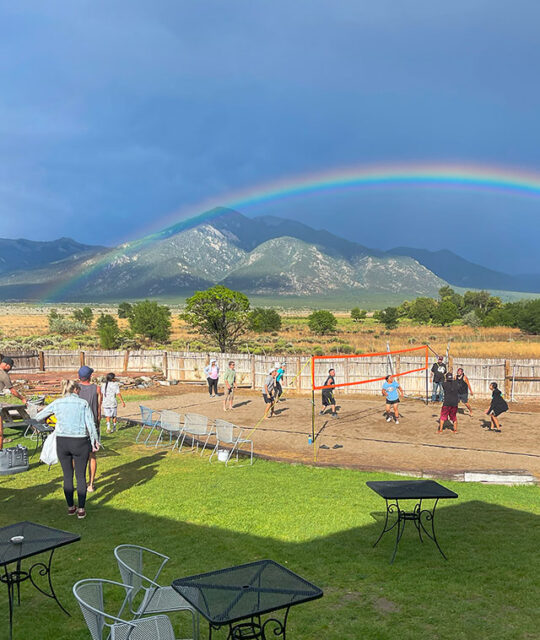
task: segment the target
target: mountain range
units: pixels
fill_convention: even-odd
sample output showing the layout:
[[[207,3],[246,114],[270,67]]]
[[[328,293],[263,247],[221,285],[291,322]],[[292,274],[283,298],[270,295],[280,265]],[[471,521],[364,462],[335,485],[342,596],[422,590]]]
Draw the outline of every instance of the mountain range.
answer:
[[[80,244],[67,238],[49,242],[34,242],[26,240],[0,240],[0,300],[115,301],[148,297],[182,297],[218,283],[254,296],[311,298],[363,297],[366,293],[405,299],[422,295],[434,296],[445,283],[474,288],[513,289],[518,277],[501,274],[471,263],[450,252],[432,252],[401,247],[388,252],[370,249],[324,230],[317,230],[301,223],[272,216],[249,218],[233,210],[221,209],[210,212],[191,225],[178,224],[151,236],[113,248]]]

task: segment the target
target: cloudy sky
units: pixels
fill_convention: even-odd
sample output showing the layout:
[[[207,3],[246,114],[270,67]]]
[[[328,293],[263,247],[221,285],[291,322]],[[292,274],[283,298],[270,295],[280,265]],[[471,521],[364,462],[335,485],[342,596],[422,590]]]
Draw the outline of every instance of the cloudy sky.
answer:
[[[231,204],[231,194],[243,189],[265,188],[270,182],[350,167],[384,164],[436,166],[442,164],[497,167],[540,176],[539,0],[399,0],[358,1],[342,0],[34,0],[0,1],[0,237],[46,239],[69,236],[82,242],[112,245],[172,222],[209,200]],[[405,245],[434,249],[447,248],[487,266],[513,272],[539,272],[536,245],[539,228],[540,198],[481,191],[406,186],[326,192],[247,206],[241,210],[248,216],[271,214],[293,218],[377,248]]]

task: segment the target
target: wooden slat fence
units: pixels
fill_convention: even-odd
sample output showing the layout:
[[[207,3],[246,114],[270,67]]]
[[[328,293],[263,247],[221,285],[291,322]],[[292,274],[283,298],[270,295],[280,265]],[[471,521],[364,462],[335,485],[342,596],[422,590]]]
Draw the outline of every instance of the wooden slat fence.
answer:
[[[118,373],[151,373],[161,372],[170,380],[205,383],[204,368],[211,358],[216,357],[222,370],[227,367],[229,360],[235,360],[239,385],[261,390],[270,368],[275,364],[284,362],[286,371],[285,383],[295,391],[304,393],[311,390],[311,378],[310,355],[258,355],[231,353],[207,353],[183,351],[99,351],[62,351],[58,350],[36,351],[10,350],[6,355],[13,357],[16,365],[15,374],[35,373],[40,371],[53,372],[76,372],[82,364],[87,364],[101,374],[111,371]],[[461,365],[470,381],[476,397],[490,397],[489,384],[496,380],[508,399],[540,399],[540,360],[519,360],[460,358],[455,356],[450,358],[450,368],[455,372]],[[316,360],[315,372],[316,384],[322,385],[330,367],[336,368],[336,382],[351,382],[383,377],[392,371],[403,372],[423,366],[423,356],[404,353],[392,356],[392,367],[387,356],[376,356],[360,358]],[[424,371],[404,375],[400,380],[407,395],[425,397],[426,376]],[[359,393],[380,395],[381,381],[340,388],[339,393],[350,394]]]

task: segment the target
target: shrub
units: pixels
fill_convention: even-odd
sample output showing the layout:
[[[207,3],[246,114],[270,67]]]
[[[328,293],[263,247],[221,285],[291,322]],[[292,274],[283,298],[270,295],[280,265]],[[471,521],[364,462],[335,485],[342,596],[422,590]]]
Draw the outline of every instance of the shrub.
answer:
[[[49,327],[51,332],[66,336],[83,334],[88,331],[88,326],[84,323],[78,321],[60,317],[52,318],[54,319],[49,318]]]
[[[331,333],[337,328],[337,319],[331,312],[324,310],[313,311],[308,318],[308,325],[311,331],[320,335]]]
[[[87,306],[83,308],[75,310],[72,315],[74,320],[83,323],[89,327],[92,325],[93,317],[93,313],[90,307]]]
[[[256,332],[277,332],[281,327],[282,321],[280,315],[274,309],[256,308],[249,314],[249,325],[250,329]]]

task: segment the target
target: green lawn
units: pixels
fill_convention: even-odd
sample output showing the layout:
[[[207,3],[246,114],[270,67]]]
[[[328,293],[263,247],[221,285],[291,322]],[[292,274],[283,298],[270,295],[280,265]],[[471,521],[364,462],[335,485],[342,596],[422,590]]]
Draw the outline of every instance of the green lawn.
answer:
[[[133,444],[136,429],[126,429],[104,439],[106,448],[100,457],[96,493],[89,497],[86,521],[67,516],[58,464],[49,470],[34,460],[29,473],[0,477],[0,526],[25,519],[81,533],[81,541],[57,551],[53,574],[58,593],[73,615],[71,619],[26,583],[22,586],[22,606],[15,611],[15,638],[63,639],[90,638],[70,590],[74,582],[85,577],[119,578],[112,550],[119,543],[137,543],[159,550],[172,558],[163,575],[164,584],[179,577],[267,557],[286,565],[325,591],[323,599],[291,609],[288,639],[390,639],[513,640],[537,638],[540,600],[539,561],[539,487],[492,487],[475,484],[444,483],[459,493],[459,500],[445,502],[438,513],[438,534],[449,561],[445,562],[431,542],[421,545],[411,525],[405,532],[394,565],[388,564],[394,542],[390,533],[373,549],[381,524],[383,501],[364,485],[367,479],[391,479],[389,475],[257,461],[254,466],[234,469],[191,455],[152,450]],[[1,584],[0,607],[4,613],[0,622],[0,638],[7,638],[7,596]],[[183,625],[181,614],[172,615],[174,624]]]

